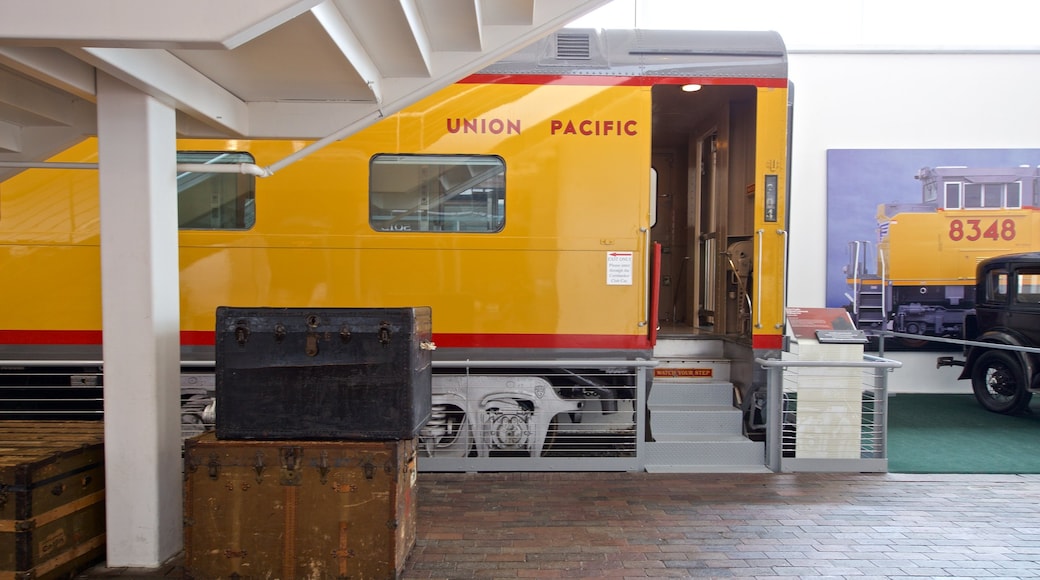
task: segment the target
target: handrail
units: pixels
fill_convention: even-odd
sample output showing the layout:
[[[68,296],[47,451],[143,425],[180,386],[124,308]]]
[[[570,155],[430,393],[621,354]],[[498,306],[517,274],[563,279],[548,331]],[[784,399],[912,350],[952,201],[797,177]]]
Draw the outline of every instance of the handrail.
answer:
[[[858,240],[850,242],[853,255],[852,258],[852,277],[853,281],[852,286],[853,295],[854,299],[852,300],[853,314],[858,316],[860,307],[860,284],[861,286],[860,273],[861,265],[860,261],[863,241]]]
[[[779,472],[781,468],[783,405],[783,372],[785,368],[796,367],[823,367],[892,369],[901,367],[903,362],[864,354],[862,361],[810,361],[754,358],[755,362],[768,370],[766,401],[767,416],[766,451],[767,467],[774,472]]]
[[[756,295],[755,304],[761,306],[763,261],[764,235],[765,229],[759,229],[754,232],[758,243],[756,254],[757,258],[757,265],[754,271],[756,276],[755,283]],[[782,263],[782,305],[786,304],[788,264],[787,258],[788,232],[783,229],[776,229],[777,235],[783,236],[783,242],[781,259]],[[762,321],[762,309],[760,306],[756,311],[755,328],[763,328]],[[783,310],[781,308],[780,318],[780,322],[774,324],[775,329],[780,329],[784,327],[785,323]]]
[[[887,321],[889,315],[886,288],[887,290],[887,264],[884,252],[879,251],[878,253],[880,281],[881,293],[881,301],[882,319]]]
[[[762,329],[762,311],[761,306],[762,302],[761,298],[762,292],[762,274],[763,252],[763,239],[764,229],[759,229],[754,232],[759,245],[756,249],[756,254],[758,263],[754,270],[756,279],[754,285],[756,292],[756,297],[754,303],[760,307],[755,310],[756,314],[755,328]]]
[[[792,367],[828,367],[851,368],[900,368],[903,363],[895,360],[863,354],[863,358],[870,360],[858,361],[805,361],[755,358],[755,362],[765,367],[779,367],[783,368]]]
[[[739,271],[732,258],[732,253],[728,249],[724,252],[720,253],[726,257],[729,266],[732,271],[737,283],[739,294],[744,297],[748,310],[748,324],[750,324],[751,314],[754,310],[751,297],[747,291],[746,284],[742,277],[740,276]],[[741,323],[741,329],[743,332],[743,323]]]
[[[493,368],[500,367],[523,368],[536,368],[549,367],[553,368],[578,367],[658,367],[659,362],[655,360],[641,359],[627,360],[623,359],[607,360],[588,359],[560,360],[469,360],[433,361],[433,368]]]
[[[1040,354],[1040,348],[1012,345],[1003,343],[985,342],[960,339],[954,339],[948,338],[883,330],[872,333],[882,337],[888,337],[903,338],[915,340],[921,340],[966,346],[996,349]]]
[[[780,317],[780,322],[773,325],[775,329],[780,329],[784,328],[785,322],[785,310],[787,303],[788,277],[788,245],[789,241],[787,229],[777,229],[777,234],[783,236],[782,255],[781,254],[782,266],[782,297]]]

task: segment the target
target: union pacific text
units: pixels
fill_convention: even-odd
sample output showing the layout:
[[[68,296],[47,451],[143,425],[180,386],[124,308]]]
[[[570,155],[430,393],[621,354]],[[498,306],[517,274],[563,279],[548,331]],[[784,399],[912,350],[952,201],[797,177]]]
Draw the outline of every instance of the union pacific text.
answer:
[[[483,118],[447,118],[447,132],[455,134],[459,133],[466,134],[492,134],[496,135],[503,134],[509,135],[520,134],[521,130],[521,123],[519,119]]]
[[[555,135],[607,136],[634,136],[638,134],[637,128],[638,124],[636,120],[603,120],[587,119],[575,120],[554,119],[550,120],[550,134]]]

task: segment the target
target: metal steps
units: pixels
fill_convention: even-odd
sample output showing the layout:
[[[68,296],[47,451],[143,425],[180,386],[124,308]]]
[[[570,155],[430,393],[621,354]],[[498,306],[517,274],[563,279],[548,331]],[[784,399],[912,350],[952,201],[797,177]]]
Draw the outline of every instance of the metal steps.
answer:
[[[646,472],[677,473],[767,473],[764,443],[752,441],[744,436],[742,412],[733,405],[733,385],[729,380],[729,361],[721,357],[721,346],[713,345],[714,341],[696,340],[683,345],[668,344],[656,353],[660,362],[648,397],[649,425],[652,441],[646,442]],[[679,353],[684,347],[689,352]]]
[[[859,291],[858,302],[858,321],[862,324],[878,326],[883,326],[886,321],[883,287],[881,283],[870,283],[864,282]]]

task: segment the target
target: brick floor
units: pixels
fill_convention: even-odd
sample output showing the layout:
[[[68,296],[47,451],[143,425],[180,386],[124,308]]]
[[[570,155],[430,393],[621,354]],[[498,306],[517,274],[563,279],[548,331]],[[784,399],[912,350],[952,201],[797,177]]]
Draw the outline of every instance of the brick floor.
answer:
[[[1040,475],[771,474],[526,473],[444,474],[424,473],[419,475],[417,541],[402,577],[406,579],[521,578],[1003,578],[1040,578]],[[81,578],[177,576],[180,568],[176,561],[158,571],[95,568]]]

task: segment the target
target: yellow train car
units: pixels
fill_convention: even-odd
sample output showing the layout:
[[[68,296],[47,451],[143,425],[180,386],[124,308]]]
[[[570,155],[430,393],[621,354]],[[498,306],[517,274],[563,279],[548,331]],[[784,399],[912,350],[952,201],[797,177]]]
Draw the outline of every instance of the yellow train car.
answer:
[[[883,328],[911,334],[960,337],[965,315],[974,307],[976,268],[982,261],[992,257],[1037,250],[1040,220],[1036,166],[998,168],[923,167],[916,177],[922,185],[922,203],[879,204],[876,218],[880,234],[876,271],[859,278],[850,278],[849,283],[857,290],[860,328]],[[862,268],[851,267],[849,272],[863,272]]]
[[[776,34],[569,30],[560,33],[266,177],[186,171],[179,175],[181,338],[185,362],[212,360],[217,306],[352,307],[432,306],[435,360],[650,360],[659,337],[719,339],[735,354],[735,384],[745,392],[764,379],[753,368],[753,357],[781,349],[786,275],[788,87],[784,46]],[[11,307],[0,310],[0,360],[98,358],[101,344],[99,214],[96,171],[27,169],[0,186],[0,300]],[[498,369],[519,391],[497,408],[532,414],[546,384],[573,423],[581,413],[607,413],[633,397],[634,380],[578,369],[517,368]],[[306,143],[290,141],[181,140],[178,163],[269,165],[300,150]],[[55,157],[53,161],[96,162],[97,143],[90,138]],[[631,430],[638,419],[629,414],[619,428]],[[499,440],[497,450],[528,446]],[[467,454],[468,443],[441,446]],[[517,388],[531,376],[547,383]]]

